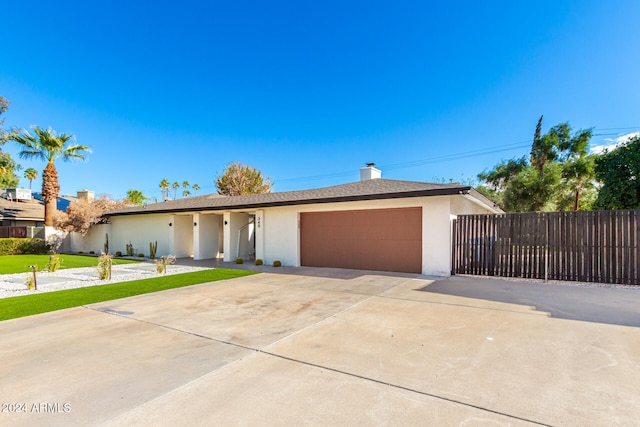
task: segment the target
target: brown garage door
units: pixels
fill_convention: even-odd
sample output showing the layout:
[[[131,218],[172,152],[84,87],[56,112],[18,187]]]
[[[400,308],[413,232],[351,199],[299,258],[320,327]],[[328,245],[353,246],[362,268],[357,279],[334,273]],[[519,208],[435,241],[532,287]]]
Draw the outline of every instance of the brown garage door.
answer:
[[[331,267],[402,272],[420,273],[422,269],[422,207],[409,208],[324,212],[300,213],[300,237],[301,265],[306,266]]]

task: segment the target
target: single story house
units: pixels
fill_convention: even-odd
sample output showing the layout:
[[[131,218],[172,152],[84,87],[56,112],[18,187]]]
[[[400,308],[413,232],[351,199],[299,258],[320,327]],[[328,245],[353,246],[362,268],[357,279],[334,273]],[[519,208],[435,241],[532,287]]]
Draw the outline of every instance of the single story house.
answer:
[[[381,179],[381,170],[369,165],[360,171],[361,181],[315,189],[240,196],[207,195],[168,201],[106,213],[111,223],[92,228],[87,236],[73,235],[70,242],[71,251],[101,251],[108,233],[110,252],[125,251],[125,245],[131,243],[137,253],[149,254],[149,243],[158,241],[157,256],[173,254],[178,257],[192,257],[196,260],[216,258],[232,261],[239,257],[246,259],[262,259],[267,265],[278,259],[285,266],[315,266],[420,273],[427,275],[449,275],[451,270],[451,219],[460,214],[499,213],[500,209],[470,186]]]

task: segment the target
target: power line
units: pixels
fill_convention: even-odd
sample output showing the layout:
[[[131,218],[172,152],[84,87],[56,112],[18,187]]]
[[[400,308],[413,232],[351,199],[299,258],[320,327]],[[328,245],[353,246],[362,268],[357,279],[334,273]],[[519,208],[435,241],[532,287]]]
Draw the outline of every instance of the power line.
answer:
[[[531,141],[519,141],[519,142],[473,150],[460,153],[449,154],[415,161],[384,165],[379,166],[385,170],[392,170],[420,166],[431,163],[441,162],[455,160],[485,154],[489,154],[523,148],[530,146]],[[284,179],[274,181],[274,184],[299,182],[304,181],[309,181],[335,178],[352,175],[354,171],[344,171],[341,172],[303,177]]]
[[[390,170],[421,166],[423,165],[448,161],[461,159],[480,155],[491,154],[523,148],[530,146],[532,140],[526,140],[508,144],[463,152],[433,157],[425,159],[399,163],[383,165],[379,166],[385,170]],[[294,178],[282,179],[274,182],[274,184],[279,183],[290,183],[319,180],[342,177],[352,175],[354,171],[344,171],[335,173]],[[594,127],[600,131],[611,130],[633,130],[640,129],[640,125],[631,127],[605,128]],[[619,133],[598,133],[591,136],[614,136],[619,135]]]

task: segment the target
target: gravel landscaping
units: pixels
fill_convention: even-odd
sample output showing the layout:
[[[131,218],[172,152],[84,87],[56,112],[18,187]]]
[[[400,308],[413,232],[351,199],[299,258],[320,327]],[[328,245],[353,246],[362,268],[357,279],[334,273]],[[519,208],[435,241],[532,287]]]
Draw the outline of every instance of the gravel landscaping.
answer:
[[[37,273],[37,290],[27,290],[26,280],[32,273],[21,273],[0,275],[0,298],[28,295],[47,292],[91,286],[103,285],[149,278],[158,277],[154,263],[141,263],[118,265],[113,265],[111,280],[100,280],[98,276],[97,267],[76,268],[59,270],[53,273],[45,271]],[[205,270],[210,268],[177,265],[169,265],[165,275],[171,275]]]

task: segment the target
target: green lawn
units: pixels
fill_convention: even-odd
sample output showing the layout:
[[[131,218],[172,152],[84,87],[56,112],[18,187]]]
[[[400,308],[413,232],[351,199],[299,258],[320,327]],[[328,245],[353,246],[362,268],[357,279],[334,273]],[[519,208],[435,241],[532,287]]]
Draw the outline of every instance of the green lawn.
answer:
[[[49,254],[42,255],[6,255],[0,256],[0,274],[9,274],[31,271],[28,266],[33,265],[38,265],[38,271],[44,270],[49,263]],[[61,254],[61,269],[87,267],[96,267],[98,264],[98,258],[94,256],[73,255]],[[136,260],[113,258],[113,265],[141,262]]]
[[[0,321],[89,304],[182,287],[203,283],[240,277],[258,273],[254,272],[221,268],[180,274],[105,285],[95,286],[29,295],[0,299]]]

